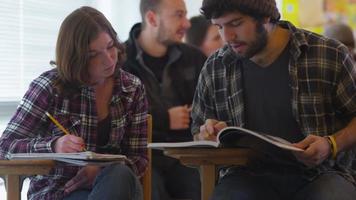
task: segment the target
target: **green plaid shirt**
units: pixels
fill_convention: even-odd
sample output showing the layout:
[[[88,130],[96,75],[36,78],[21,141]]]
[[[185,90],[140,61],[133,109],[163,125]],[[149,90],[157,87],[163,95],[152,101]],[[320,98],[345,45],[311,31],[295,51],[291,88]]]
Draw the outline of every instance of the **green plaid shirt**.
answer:
[[[352,58],[345,46],[338,42],[295,27],[290,23],[282,20],[278,25],[289,30],[291,34],[290,43],[290,59],[288,68],[291,81],[290,86],[292,93],[292,99],[291,103],[293,114],[303,135],[313,134],[322,136],[332,134],[341,128],[340,124],[345,125],[351,118],[355,117],[356,111],[356,68]],[[224,121],[230,126],[245,126],[244,105],[244,96],[242,84],[242,62],[230,48],[226,45],[210,57],[206,62],[204,67],[201,72],[193,104],[192,116],[193,122],[191,132],[195,134],[199,132],[199,127],[209,118]],[[346,152],[339,155],[342,164],[350,167],[352,152]]]

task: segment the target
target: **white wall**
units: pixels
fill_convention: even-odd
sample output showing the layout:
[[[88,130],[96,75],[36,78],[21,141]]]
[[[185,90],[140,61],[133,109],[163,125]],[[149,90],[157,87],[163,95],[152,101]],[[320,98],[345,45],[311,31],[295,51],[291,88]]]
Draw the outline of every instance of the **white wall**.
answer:
[[[112,24],[117,32],[119,37],[121,41],[125,41],[128,37],[129,32],[132,26],[136,23],[141,21],[141,18],[139,10],[139,4],[140,0],[99,0],[100,5],[97,6],[98,9],[103,12]],[[186,6],[187,6],[188,16],[189,17],[199,14],[199,8],[200,10],[202,0],[185,0]],[[101,3],[105,2],[105,4]]]
[[[200,14],[199,10],[201,6],[202,2],[202,0],[185,0],[187,8],[188,13],[188,17],[195,16],[195,15],[199,15]]]
[[[107,9],[111,9],[111,15],[107,15],[107,17],[112,24],[114,28],[117,32],[120,40],[124,41],[128,38],[129,32],[131,28],[133,25],[141,20],[139,9],[139,0],[112,0],[111,6],[112,7]],[[103,12],[106,14],[104,10]]]

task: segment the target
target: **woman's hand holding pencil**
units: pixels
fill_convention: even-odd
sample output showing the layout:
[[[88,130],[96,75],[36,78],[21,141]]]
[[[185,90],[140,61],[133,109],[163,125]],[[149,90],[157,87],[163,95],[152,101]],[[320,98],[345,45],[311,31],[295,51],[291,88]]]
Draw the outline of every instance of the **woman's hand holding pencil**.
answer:
[[[63,127],[54,117],[47,112],[45,113],[49,118],[65,135],[59,138],[55,141],[54,142],[54,151],[57,153],[68,153],[85,151],[85,144],[84,140],[80,137],[73,135],[70,134],[68,130]]]

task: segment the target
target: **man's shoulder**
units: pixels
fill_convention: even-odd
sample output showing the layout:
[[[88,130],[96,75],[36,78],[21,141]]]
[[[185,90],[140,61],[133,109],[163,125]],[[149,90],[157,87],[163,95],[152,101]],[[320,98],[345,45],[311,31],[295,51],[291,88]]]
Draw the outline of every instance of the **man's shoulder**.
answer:
[[[125,48],[126,57],[129,59],[131,57],[135,55],[137,51],[135,47],[135,43],[133,39],[131,38],[130,38],[123,43],[123,44]]]
[[[292,39],[295,44],[300,47],[302,46],[306,46],[309,48],[307,49],[314,48],[328,48],[335,49],[335,50],[339,49],[342,45],[340,42],[326,37],[315,32],[310,31],[305,29],[297,28],[293,27],[295,26],[290,25],[290,29],[292,33]]]
[[[207,58],[201,51],[196,48],[186,44],[182,43],[177,43],[177,44],[170,45],[168,54],[170,54],[169,56],[172,62],[172,66],[176,66],[172,68],[178,69],[178,67],[181,71],[185,71],[182,69],[185,69],[189,71],[193,70],[195,74],[199,73],[205,62]]]
[[[197,59],[201,59],[206,60],[206,56],[197,48],[193,46],[183,43],[178,43],[173,46],[176,48],[181,52],[183,56],[187,56],[192,57]]]
[[[139,66],[139,64],[136,59],[137,55],[137,49],[136,49],[134,40],[131,38],[129,39],[123,43],[125,48],[125,55],[126,53],[125,61],[123,64],[122,69],[131,73],[133,73],[133,69]]]
[[[213,81],[212,79],[226,79],[227,77],[223,75],[226,75],[227,68],[238,68],[238,66],[239,62],[237,62],[238,58],[238,56],[232,52],[232,51],[227,44],[225,46],[221,48],[208,57],[206,61],[204,66],[201,71],[201,76],[206,79],[210,79]]]
[[[318,33],[303,29],[299,29],[299,32],[303,34],[305,38],[309,45],[318,45],[323,44],[327,46],[337,46],[337,42],[334,40],[327,38],[322,35],[318,34]]]
[[[136,23],[131,29],[129,33],[129,37],[128,38],[123,44],[125,48],[127,59],[130,59],[135,58],[135,57],[137,53],[136,44],[136,40],[141,31],[141,23]]]
[[[221,64],[222,66],[235,65],[236,63],[236,61],[240,59],[231,49],[228,45],[224,45],[223,47],[219,49],[208,57],[206,61],[206,66],[211,67],[216,67],[221,68]]]
[[[294,48],[298,48],[302,50],[308,57],[313,56],[311,57],[315,56],[320,59],[322,58],[335,61],[336,57],[345,57],[349,52],[346,46],[340,42],[336,40],[325,37],[317,33],[302,29],[299,29],[299,34],[295,34],[297,35],[293,38]]]
[[[174,45],[174,46],[182,50],[190,52],[194,52],[199,54],[203,54],[199,49],[191,45],[184,43],[177,43],[175,44]]]

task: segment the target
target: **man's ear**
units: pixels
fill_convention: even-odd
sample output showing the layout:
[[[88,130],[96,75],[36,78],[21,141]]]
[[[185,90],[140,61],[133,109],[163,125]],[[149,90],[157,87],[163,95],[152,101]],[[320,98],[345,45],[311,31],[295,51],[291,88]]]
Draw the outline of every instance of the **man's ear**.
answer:
[[[158,26],[157,21],[157,15],[156,13],[152,11],[148,11],[146,14],[146,19],[147,23],[154,27]]]
[[[262,24],[266,24],[270,22],[271,18],[272,17],[264,17],[262,22],[264,23]]]

